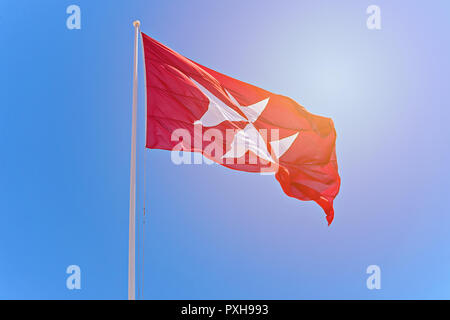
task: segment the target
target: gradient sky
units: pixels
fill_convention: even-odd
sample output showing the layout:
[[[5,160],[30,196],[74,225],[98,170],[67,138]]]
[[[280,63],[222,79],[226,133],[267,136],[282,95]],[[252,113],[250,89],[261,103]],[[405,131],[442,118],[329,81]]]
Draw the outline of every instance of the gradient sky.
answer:
[[[216,165],[173,165],[168,151],[143,150],[144,81],[142,59],[139,69],[140,127],[138,185],[138,276],[139,296],[148,299],[388,299],[399,298],[450,299],[450,221],[448,205],[450,171],[446,168],[450,160],[449,108],[450,6],[448,1],[301,1],[198,1],[99,1],[33,1],[7,0],[0,3],[0,265],[0,299],[127,299],[128,223],[133,41],[132,20],[141,19],[142,31],[189,58],[218,71],[273,92],[289,96],[314,113],[333,118],[337,132],[337,154],[342,185],[335,203],[335,220],[329,228],[319,205],[286,197],[274,177],[239,172]],[[66,268],[73,263],[82,267],[82,290],[66,289]],[[81,7],[82,30],[66,29],[66,8],[73,3]],[[366,289],[366,267],[372,264],[381,266],[381,290]],[[366,8],[373,3],[381,7],[382,30],[368,30]],[[142,237],[142,202],[148,207],[144,241]]]

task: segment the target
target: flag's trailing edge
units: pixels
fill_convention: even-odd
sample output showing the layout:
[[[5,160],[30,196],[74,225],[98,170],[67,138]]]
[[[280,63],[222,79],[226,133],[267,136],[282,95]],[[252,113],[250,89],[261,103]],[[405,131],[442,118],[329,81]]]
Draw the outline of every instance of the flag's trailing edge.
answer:
[[[340,181],[335,150],[336,133],[332,119],[311,114],[304,107],[287,97],[275,94],[257,87],[232,78],[201,65],[181,55],[146,35],[142,33],[146,73],[147,107],[147,126],[146,147],[151,149],[178,150],[197,152],[222,165],[237,170],[252,172],[270,171],[274,173],[283,190],[288,196],[303,200],[313,200],[323,208],[329,225],[334,219],[333,201],[339,191]]]

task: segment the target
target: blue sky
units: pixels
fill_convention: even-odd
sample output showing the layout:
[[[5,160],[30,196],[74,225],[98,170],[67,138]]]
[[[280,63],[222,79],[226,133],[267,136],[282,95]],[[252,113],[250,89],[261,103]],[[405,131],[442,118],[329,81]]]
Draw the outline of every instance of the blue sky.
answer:
[[[335,203],[335,220],[329,228],[318,205],[286,197],[274,177],[238,172],[216,165],[173,165],[168,151],[143,150],[144,86],[142,59],[139,70],[140,125],[138,183],[138,283],[145,299],[353,299],[450,298],[449,211],[447,203],[450,173],[447,167],[450,159],[448,126],[449,108],[449,4],[445,1],[414,3],[407,1],[223,1],[7,1],[0,2],[0,88],[0,299],[127,299],[129,167],[132,83],[133,19],[141,19],[142,31],[197,62],[270,91],[289,96],[314,113],[333,118],[338,133],[337,154],[343,184]],[[66,267],[72,264],[81,266],[82,290],[66,289]],[[381,290],[366,289],[366,267],[372,264],[381,266]],[[81,7],[81,30],[66,29],[66,8],[73,3]],[[368,30],[366,8],[373,3],[381,8],[382,30]],[[142,205],[145,201],[148,209],[144,241],[142,237]],[[143,176],[144,152],[147,172]]]

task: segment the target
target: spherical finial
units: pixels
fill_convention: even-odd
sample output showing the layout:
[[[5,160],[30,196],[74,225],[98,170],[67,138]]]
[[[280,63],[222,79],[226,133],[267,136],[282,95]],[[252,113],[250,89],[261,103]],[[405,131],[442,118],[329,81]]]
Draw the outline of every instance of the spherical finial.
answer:
[[[135,20],[133,23],[133,25],[136,29],[136,27],[140,27],[140,21],[139,20]]]

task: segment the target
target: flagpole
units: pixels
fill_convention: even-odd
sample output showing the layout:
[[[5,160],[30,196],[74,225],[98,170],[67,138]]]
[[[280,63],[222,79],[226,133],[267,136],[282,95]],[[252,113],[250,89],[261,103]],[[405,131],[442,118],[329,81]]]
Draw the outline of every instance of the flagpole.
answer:
[[[136,157],[137,117],[137,108],[138,72],[138,45],[140,22],[137,20],[132,23],[135,29],[134,58],[133,81],[133,93],[132,116],[131,154],[130,169],[130,195],[129,218],[129,248],[128,271],[128,300],[135,300],[135,213],[136,191]]]

